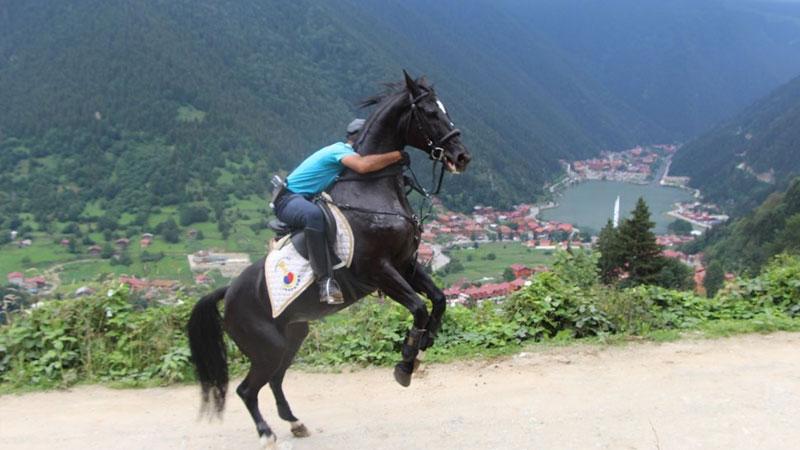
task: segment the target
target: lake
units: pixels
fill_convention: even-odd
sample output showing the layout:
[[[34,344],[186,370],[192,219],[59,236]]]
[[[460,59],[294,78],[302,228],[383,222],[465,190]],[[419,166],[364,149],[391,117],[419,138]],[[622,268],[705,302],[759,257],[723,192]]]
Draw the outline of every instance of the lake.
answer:
[[[643,197],[651,212],[651,220],[656,223],[656,233],[665,233],[668,224],[676,219],[665,214],[673,209],[674,202],[688,201],[692,199],[691,193],[677,188],[661,186],[657,184],[641,185],[620,182],[606,181],[586,181],[569,187],[556,198],[559,207],[545,210],[540,214],[540,218],[546,220],[555,220],[574,224],[579,227],[590,228],[597,232],[605,225],[609,218],[613,217],[614,204],[616,197],[620,195],[620,220],[626,218],[634,208],[639,197]]]

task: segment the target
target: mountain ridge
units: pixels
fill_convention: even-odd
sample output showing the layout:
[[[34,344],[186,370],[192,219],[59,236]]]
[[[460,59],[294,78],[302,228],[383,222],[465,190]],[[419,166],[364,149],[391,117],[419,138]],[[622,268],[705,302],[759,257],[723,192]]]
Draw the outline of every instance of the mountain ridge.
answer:
[[[800,162],[797,157],[800,152],[800,78],[799,76],[749,107],[733,118],[687,144],[675,157],[671,169],[671,174],[691,177],[692,185],[701,189],[706,197],[719,202],[738,215],[755,208],[771,193],[785,188],[792,177],[800,172]]]

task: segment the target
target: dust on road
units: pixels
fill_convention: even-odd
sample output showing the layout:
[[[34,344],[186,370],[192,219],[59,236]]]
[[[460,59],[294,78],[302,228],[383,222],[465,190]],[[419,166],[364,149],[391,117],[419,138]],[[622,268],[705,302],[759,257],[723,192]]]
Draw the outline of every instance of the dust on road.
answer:
[[[284,385],[294,411],[313,433],[308,439],[292,438],[288,425],[277,417],[269,389],[262,390],[261,405],[268,422],[278,434],[278,449],[395,449],[418,448],[455,449],[590,449],[792,448],[800,441],[800,334],[780,333],[713,340],[685,340],[666,344],[640,343],[617,347],[576,346],[525,353],[497,361],[431,365],[405,389],[396,385],[388,367],[341,374],[290,373]],[[0,396],[0,449],[56,448],[61,449],[258,449],[258,440],[251,419],[235,394],[230,396],[223,421],[198,421],[199,388],[185,386],[142,390],[116,390],[100,387],[80,387],[68,391]]]

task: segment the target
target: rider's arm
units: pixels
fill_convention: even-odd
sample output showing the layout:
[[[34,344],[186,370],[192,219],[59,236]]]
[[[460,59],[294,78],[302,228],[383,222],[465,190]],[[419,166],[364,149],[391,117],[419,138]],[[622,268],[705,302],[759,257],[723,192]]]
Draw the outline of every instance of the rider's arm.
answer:
[[[363,156],[358,154],[348,155],[341,159],[341,163],[348,168],[360,174],[368,173],[380,170],[403,159],[402,155],[400,151],[394,151],[382,154],[368,155]]]

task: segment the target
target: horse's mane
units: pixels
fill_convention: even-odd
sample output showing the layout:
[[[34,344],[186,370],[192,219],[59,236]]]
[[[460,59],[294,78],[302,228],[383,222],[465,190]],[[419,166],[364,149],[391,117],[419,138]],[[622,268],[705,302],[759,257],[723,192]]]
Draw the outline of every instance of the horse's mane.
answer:
[[[362,100],[358,104],[359,108],[364,108],[380,104],[381,103],[388,98],[407,93],[405,82],[401,81],[399,82],[391,82],[383,83],[384,91],[380,93]],[[415,82],[417,86],[426,91],[433,91],[433,85],[429,83],[424,76],[416,80]]]
[[[374,122],[374,119],[381,109],[388,108],[390,103],[386,101],[401,97],[405,98],[407,91],[406,83],[402,81],[399,82],[393,82],[383,83],[384,91],[371,97],[365,99],[358,103],[360,108],[364,108],[377,105],[384,105],[378,110],[374,111],[367,120],[366,124],[354,143],[354,147],[357,151],[365,139]],[[433,85],[428,82],[424,76],[419,78],[415,81],[416,85],[421,89],[427,92],[433,92]]]

